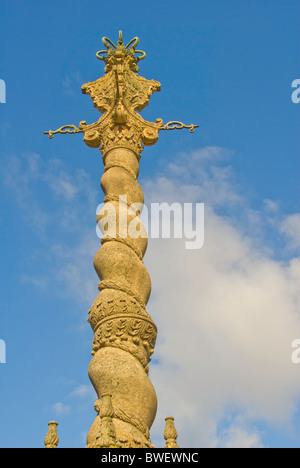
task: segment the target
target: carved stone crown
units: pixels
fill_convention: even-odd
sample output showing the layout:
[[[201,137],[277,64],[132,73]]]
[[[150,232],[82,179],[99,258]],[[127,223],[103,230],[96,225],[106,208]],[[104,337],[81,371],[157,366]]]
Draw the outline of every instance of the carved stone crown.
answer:
[[[135,50],[139,40],[136,36],[125,47],[121,31],[117,46],[107,38],[102,38],[107,50],[98,51],[96,56],[106,64],[105,75],[93,82],[82,85],[82,93],[90,95],[96,108],[104,115],[95,123],[87,126],[85,122],[81,122],[80,127],[84,134],[84,140],[87,145],[96,148],[100,146],[100,151],[104,154],[114,148],[124,147],[133,150],[138,156],[143,149],[143,144],[147,146],[155,144],[158,139],[158,132],[162,125],[162,119],[157,119],[155,123],[145,121],[137,112],[147,106],[153,92],[160,91],[161,86],[158,81],[146,79],[138,74],[137,62],[147,56],[143,51]]]
[[[71,125],[65,125],[57,130],[45,132],[52,139],[54,134],[61,133],[84,133],[84,141],[89,147],[99,148],[104,157],[110,150],[121,147],[131,149],[139,158],[144,146],[149,146],[157,143],[159,131],[185,128],[189,128],[192,134],[198,125],[186,125],[177,121],[171,121],[164,125],[162,118],[157,118],[155,122],[145,121],[138,112],[142,111],[149,103],[151,95],[162,88],[158,81],[146,79],[138,74],[139,69],[137,63],[146,57],[146,52],[136,49],[140,38],[135,37],[125,46],[120,30],[117,45],[106,37],[101,38],[106,50],[101,50],[96,53],[97,58],[105,62],[105,75],[93,82],[88,82],[82,86],[82,92],[91,96],[94,105],[103,115],[97,122],[87,125],[86,121],[81,121],[78,127]]]

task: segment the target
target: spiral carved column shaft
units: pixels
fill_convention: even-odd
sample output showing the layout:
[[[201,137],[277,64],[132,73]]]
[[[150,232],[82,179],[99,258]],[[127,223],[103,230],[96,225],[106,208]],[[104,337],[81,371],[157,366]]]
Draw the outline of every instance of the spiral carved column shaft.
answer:
[[[125,46],[120,33],[117,47],[108,38],[102,38],[107,51],[107,57],[103,57],[104,50],[97,53],[98,58],[105,61],[105,76],[82,86],[83,94],[90,94],[95,107],[104,114],[96,123],[88,125],[82,121],[80,127],[84,134],[84,140],[87,145],[94,148],[100,147],[105,168],[101,181],[101,186],[105,194],[104,205],[96,220],[103,233],[102,246],[95,256],[94,265],[100,280],[99,288],[100,293],[89,310],[89,320],[94,332],[92,359],[89,368],[89,376],[98,396],[95,407],[98,414],[87,438],[88,447],[114,446],[123,447],[151,447],[149,432],[155,417],[157,408],[157,397],[148,375],[148,364],[155,345],[157,329],[146,309],[151,290],[151,281],[143,260],[147,245],[147,236],[140,218],[144,200],[143,193],[137,181],[140,155],[144,147],[156,143],[162,123],[161,118],[154,123],[145,121],[138,112],[148,105],[152,92],[160,90],[160,82],[148,80],[138,75],[138,61],[145,57],[145,53],[134,50],[138,43],[138,38],[134,38]],[[109,398],[110,411],[103,412],[102,404]],[[102,415],[107,413],[105,422]]]
[[[139,155],[127,148],[115,148],[107,153],[104,158],[105,171],[100,183],[105,195],[105,203],[97,219],[99,225],[103,220],[103,228],[102,246],[95,256],[94,265],[100,280],[100,293],[91,308],[89,320],[94,332],[93,357],[89,367],[89,376],[100,401],[103,394],[111,394],[114,411],[113,423],[115,427],[116,439],[121,447],[146,447],[151,445],[149,431],[156,415],[157,403],[156,394],[148,375],[148,364],[155,345],[157,331],[154,323],[145,308],[151,292],[151,281],[143,260],[147,245],[147,238],[142,223],[139,218],[140,210],[134,211],[131,206],[141,207],[144,200],[142,191],[137,181],[139,166]],[[132,221],[139,223],[138,229],[144,234],[137,238],[131,237],[128,227]],[[125,211],[127,220],[125,227],[128,235],[124,236],[124,228],[121,224],[121,212]],[[110,223],[114,226],[108,226],[107,220],[111,212],[115,212],[115,220]],[[95,436],[92,431],[87,444],[91,445]],[[115,236],[111,236],[109,230],[116,227]],[[96,431],[97,422],[93,430]]]

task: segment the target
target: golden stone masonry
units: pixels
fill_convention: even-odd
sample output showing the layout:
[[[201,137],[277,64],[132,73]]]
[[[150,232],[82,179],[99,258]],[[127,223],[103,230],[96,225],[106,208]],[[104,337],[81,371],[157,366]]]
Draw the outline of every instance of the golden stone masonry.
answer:
[[[113,238],[103,231],[102,246],[95,256],[94,265],[100,280],[99,287],[100,292],[91,307],[88,320],[94,332],[91,361],[88,372],[98,398],[95,404],[97,414],[87,437],[87,448],[153,448],[150,437],[150,429],[156,416],[157,406],[156,393],[148,375],[151,356],[154,351],[157,333],[156,326],[146,309],[151,290],[151,281],[143,260],[147,247],[147,237],[125,238],[118,233]],[[118,227],[119,209],[119,197],[126,195],[127,223],[141,214],[131,212],[129,206],[135,203],[144,204],[143,191],[137,181],[139,170],[139,162],[144,146],[151,146],[157,142],[161,130],[188,128],[192,133],[197,125],[186,125],[176,121],[164,125],[161,118],[152,123],[144,120],[139,113],[149,102],[152,93],[161,90],[160,82],[146,79],[138,75],[138,62],[146,57],[145,52],[136,49],[140,39],[134,38],[125,46],[120,32],[117,46],[107,38],[102,38],[106,50],[98,51],[97,58],[105,62],[105,75],[97,80],[83,85],[82,92],[91,96],[94,106],[103,114],[97,122],[88,125],[83,120],[78,126],[66,125],[57,130],[45,132],[51,138],[58,133],[84,133],[83,140],[88,146],[99,149],[103,156],[104,173],[101,179],[101,186],[105,195],[104,202],[115,204]],[[165,440],[167,448],[178,448],[173,418],[166,418]],[[51,421],[45,441],[46,447],[54,448],[58,445],[57,423]],[[106,215],[105,204],[97,217],[97,223]],[[145,229],[140,221],[140,229]]]

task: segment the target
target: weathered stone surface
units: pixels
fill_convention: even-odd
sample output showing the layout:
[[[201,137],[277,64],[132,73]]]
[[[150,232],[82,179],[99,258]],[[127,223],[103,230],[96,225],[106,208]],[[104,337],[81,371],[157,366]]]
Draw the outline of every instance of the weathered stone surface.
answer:
[[[121,442],[129,447],[137,445],[134,441],[138,440],[141,446],[149,446],[150,442],[149,431],[154,421],[157,409],[157,397],[153,386],[143,367],[137,359],[130,353],[117,348],[111,348],[101,348],[92,359],[89,368],[89,376],[99,398],[103,395],[108,393],[112,395],[112,402],[114,410],[113,424],[115,428],[117,441]]]

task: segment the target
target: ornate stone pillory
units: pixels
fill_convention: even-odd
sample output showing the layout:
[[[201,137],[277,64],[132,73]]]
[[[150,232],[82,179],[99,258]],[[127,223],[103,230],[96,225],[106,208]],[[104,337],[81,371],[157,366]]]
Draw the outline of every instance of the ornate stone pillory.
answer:
[[[94,265],[100,280],[99,289],[100,293],[90,308],[88,320],[94,332],[92,358],[89,368],[89,376],[98,397],[95,406],[97,415],[87,437],[87,448],[151,448],[150,432],[157,410],[157,396],[148,375],[148,366],[155,347],[157,328],[146,309],[151,290],[151,281],[143,260],[148,240],[146,234],[137,238],[122,235],[117,231],[114,236],[104,230],[101,247],[94,258]],[[161,90],[160,82],[145,79],[138,74],[138,62],[145,58],[145,52],[135,49],[140,41],[136,36],[125,46],[120,31],[117,46],[106,37],[102,40],[106,49],[96,53],[97,58],[105,63],[105,75],[97,80],[83,85],[82,92],[90,95],[96,108],[103,114],[97,122],[88,125],[84,120],[78,126],[66,125],[57,130],[45,132],[52,139],[55,134],[82,133],[84,142],[90,147],[99,148],[103,156],[104,173],[101,179],[101,186],[105,194],[104,205],[97,218],[98,224],[106,216],[108,203],[115,207],[117,227],[120,215],[120,200],[125,196],[124,207],[127,211],[127,224],[134,218],[138,218],[139,227],[144,233],[145,229],[139,217],[141,211],[133,212],[130,206],[137,203],[140,207],[144,201],[143,192],[137,181],[139,170],[139,162],[144,146],[151,146],[157,142],[160,131],[187,128],[192,134],[197,125],[185,125],[177,121],[163,123],[162,118],[152,122],[145,121],[139,113],[149,102],[152,93]],[[165,445],[170,448],[177,448],[177,435],[172,418],[166,418]],[[45,440],[46,447],[57,447],[56,423],[50,423],[50,433]]]

